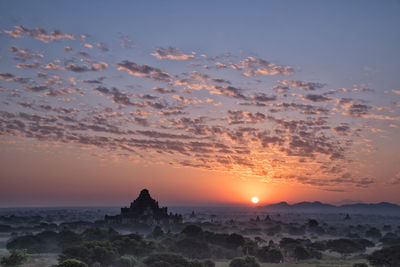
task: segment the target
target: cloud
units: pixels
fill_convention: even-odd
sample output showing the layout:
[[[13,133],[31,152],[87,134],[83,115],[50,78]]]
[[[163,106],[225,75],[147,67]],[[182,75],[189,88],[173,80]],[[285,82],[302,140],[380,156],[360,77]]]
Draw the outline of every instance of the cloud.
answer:
[[[321,107],[305,104],[298,103],[292,102],[290,103],[284,102],[280,103],[278,103],[271,105],[274,107],[280,109],[274,109],[274,112],[284,111],[288,111],[293,110],[298,111],[302,114],[307,115],[319,115],[323,114],[327,115],[329,113],[329,109],[325,108],[326,107]]]
[[[270,96],[263,93],[257,93],[255,94],[250,96],[250,99],[260,102],[267,102],[274,101],[278,98],[275,96]]]
[[[167,108],[167,104],[159,102],[146,101],[140,102],[135,102],[131,101],[130,97],[134,97],[137,98],[155,100],[153,99],[158,99],[158,97],[149,95],[141,95],[133,94],[129,95],[123,92],[122,92],[117,88],[108,89],[108,88],[101,86],[94,88],[94,90],[101,93],[102,94],[106,95],[110,95],[112,98],[113,102],[122,106],[134,106],[142,108],[146,108],[162,109]]]
[[[215,88],[215,84],[231,84],[230,81],[220,78],[215,78],[211,77],[207,74],[199,73],[198,71],[194,71],[190,73],[183,73],[183,75],[187,78],[175,80],[175,86],[185,86],[184,92],[191,92],[191,90],[200,90],[204,88],[208,90],[214,89]]]
[[[61,32],[60,30],[55,30],[49,34],[48,35],[46,30],[42,28],[39,28],[29,29],[21,25],[17,25],[19,26],[14,26],[15,30],[12,31],[8,30],[4,30],[3,32],[9,35],[14,38],[20,38],[24,37],[25,34],[37,40],[41,41],[45,43],[48,43],[55,40],[66,39],[68,39],[75,40],[75,36]]]
[[[192,105],[199,104],[203,104],[204,102],[203,100],[195,98],[191,98],[177,95],[173,95],[173,98],[180,102],[181,102],[186,105]]]
[[[397,95],[400,95],[400,90],[392,90],[393,93]]]
[[[277,85],[273,87],[273,90],[278,93],[284,93],[290,90],[291,89],[287,86]]]
[[[126,60],[122,62],[117,64],[117,69],[126,71],[130,74],[134,76],[143,77],[151,79],[155,81],[166,82],[170,82],[172,78],[172,76],[166,72],[161,71],[160,69],[154,68],[144,64],[145,65],[139,65],[133,62]]]
[[[301,96],[302,99],[314,102],[323,102],[330,101],[333,99],[324,96],[322,95],[312,94],[308,94],[304,96]]]
[[[31,80],[32,79],[28,78],[17,76],[12,75],[14,74],[8,73],[0,73],[0,80],[4,80],[8,82],[15,82],[25,84],[30,82]]]
[[[48,90],[51,88],[46,85],[39,85],[37,86],[24,86],[24,89],[28,91],[36,92],[45,91],[43,90]]]
[[[70,64],[65,67],[65,69],[74,72],[78,72],[78,73],[82,72],[95,71],[101,71],[107,68],[108,66],[108,64],[104,62],[102,62],[96,63],[91,61],[87,61],[88,65],[83,65],[79,66],[74,64]]]
[[[228,114],[229,116],[228,120],[229,124],[241,124],[246,123],[253,124],[261,122],[265,120],[266,116],[262,113],[259,112],[255,113],[248,112],[239,110],[228,110]]]
[[[313,82],[304,81],[286,80],[279,80],[278,82],[282,84],[287,86],[288,85],[293,87],[297,87],[305,91],[312,91],[316,90],[321,89],[326,86],[326,84]]]
[[[176,110],[161,110],[159,113],[160,115],[165,116],[173,116],[186,114],[187,113],[183,111],[178,109],[174,109]]]
[[[108,52],[109,50],[108,46],[106,46],[108,45],[102,42],[96,42],[96,46],[103,52]]]
[[[155,87],[151,90],[153,90],[157,92],[162,94],[175,93],[176,91],[177,90],[166,88]]]
[[[43,54],[37,54],[28,49],[20,49],[14,46],[13,46],[9,48],[9,52],[10,51],[15,54],[14,59],[17,60],[21,61],[25,61],[29,59],[36,58],[42,58],[44,57]]]
[[[223,68],[227,68],[228,67],[227,64],[222,63],[220,62],[216,62],[215,64],[218,69]]]
[[[399,185],[400,183],[400,172],[398,172],[393,178],[388,181],[388,184],[393,185]]]
[[[104,77],[98,77],[100,78],[89,80],[83,80],[84,83],[93,84],[102,84],[104,79],[106,78]]]
[[[155,52],[151,54],[159,59],[181,60],[186,60],[194,58],[195,52],[192,52],[188,54],[186,54],[177,48],[173,47],[170,47],[166,48],[157,48]]]
[[[53,70],[64,70],[64,68],[58,65],[52,64],[54,63],[49,63],[45,65],[41,65],[38,61],[33,62],[35,63],[21,63],[16,65],[17,68],[20,69],[36,69]]]
[[[63,49],[68,53],[72,53],[72,48],[68,46],[67,46]]]
[[[242,61],[241,64],[231,64],[231,68],[238,70],[242,70],[246,71],[242,74],[246,76],[270,75],[274,75],[278,74],[285,75],[289,75],[293,73],[293,68],[288,66],[284,66],[276,65],[265,60],[257,58],[252,57],[248,57]]]
[[[247,99],[247,97],[242,93],[242,89],[230,86],[215,86],[209,93],[223,95],[228,96],[239,99]]]
[[[353,117],[361,117],[368,114],[371,109],[371,106],[366,105],[362,104],[351,104],[348,109],[345,113],[347,115]]]
[[[338,134],[341,135],[347,135],[349,133],[350,129],[351,128],[347,125],[349,124],[342,124],[339,126],[337,126],[332,129]]]
[[[58,96],[62,96],[68,94],[70,94],[76,92],[74,89],[68,88],[59,88],[61,89],[56,89],[58,90],[51,89],[45,93],[45,96],[55,97]]]

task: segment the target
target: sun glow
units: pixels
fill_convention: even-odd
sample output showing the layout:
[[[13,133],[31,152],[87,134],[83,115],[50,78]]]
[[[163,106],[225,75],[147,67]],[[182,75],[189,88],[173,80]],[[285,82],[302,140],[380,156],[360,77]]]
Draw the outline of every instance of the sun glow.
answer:
[[[253,197],[252,197],[251,201],[253,204],[257,204],[259,202],[259,198],[255,196]]]

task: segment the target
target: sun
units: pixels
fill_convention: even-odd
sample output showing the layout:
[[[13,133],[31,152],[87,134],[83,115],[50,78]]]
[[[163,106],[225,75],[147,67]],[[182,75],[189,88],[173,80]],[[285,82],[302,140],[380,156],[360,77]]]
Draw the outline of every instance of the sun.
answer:
[[[259,202],[259,198],[256,196],[255,196],[251,198],[251,202],[254,204],[257,204]]]

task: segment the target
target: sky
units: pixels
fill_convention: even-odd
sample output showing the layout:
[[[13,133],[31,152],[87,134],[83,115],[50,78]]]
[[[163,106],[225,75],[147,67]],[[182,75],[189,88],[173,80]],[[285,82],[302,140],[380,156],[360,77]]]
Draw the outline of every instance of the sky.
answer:
[[[32,206],[128,205],[144,187],[163,205],[249,205],[252,196],[258,196],[261,204],[280,202],[320,201],[330,203],[357,201],[368,203],[386,201],[400,204],[400,52],[400,1],[90,1],[0,1],[0,207]]]

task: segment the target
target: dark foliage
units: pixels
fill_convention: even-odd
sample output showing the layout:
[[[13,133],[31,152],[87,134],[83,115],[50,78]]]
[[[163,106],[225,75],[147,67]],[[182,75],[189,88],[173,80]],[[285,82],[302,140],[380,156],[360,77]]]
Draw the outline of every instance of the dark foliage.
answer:
[[[328,240],[327,243],[327,248],[331,250],[345,255],[348,254],[361,252],[365,251],[365,246],[361,243],[360,243],[355,240],[347,239],[341,238],[343,239]]]
[[[400,246],[394,246],[385,248],[376,251],[367,257],[367,258],[369,262],[372,266],[387,267],[395,267],[399,266],[400,262]]]
[[[377,229],[377,228],[373,227],[369,229],[368,229],[365,234],[366,237],[374,239],[380,239],[382,236],[381,232]]]
[[[106,266],[110,265],[117,260],[118,256],[118,252],[112,245],[109,241],[92,241],[90,242],[86,242],[79,246],[68,248],[62,252],[59,257],[61,262],[68,259],[77,259],[89,265],[91,265],[96,262],[99,262],[102,266]]]
[[[64,261],[57,265],[57,267],[87,267],[89,266],[85,263],[81,261],[74,259],[68,259]]]
[[[257,259],[256,258],[251,256],[248,256],[244,258],[236,258],[231,261],[229,265],[229,267],[260,267],[260,264],[259,264]]]
[[[170,254],[164,253],[166,254],[155,254],[148,256],[145,260],[144,258],[143,263],[147,266],[155,267],[156,266],[167,266],[165,267],[172,266],[189,266],[189,261],[188,261],[183,257],[179,255],[174,254]]]
[[[204,240],[199,240],[192,238],[183,238],[185,239],[177,240],[175,243],[172,248],[172,251],[183,255],[190,258],[194,258],[201,259],[208,258],[211,256],[209,247],[207,242],[203,241]]]
[[[283,261],[283,256],[281,252],[277,249],[265,246],[263,247],[258,249],[256,256],[261,262],[274,263],[279,263]]]
[[[15,267],[20,266],[29,260],[29,255],[26,250],[13,250],[10,255],[1,259],[0,264],[4,267]]]
[[[35,235],[27,235],[14,238],[10,240],[7,244],[7,249],[11,250],[18,249],[26,249],[28,253],[57,253],[61,251],[58,241],[58,233],[51,231],[45,231]]]

